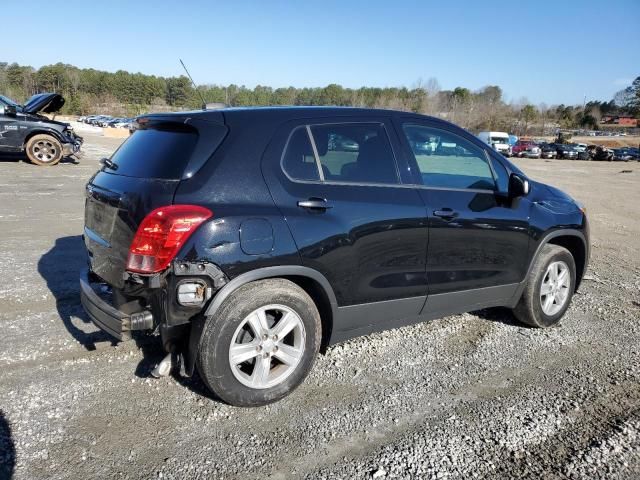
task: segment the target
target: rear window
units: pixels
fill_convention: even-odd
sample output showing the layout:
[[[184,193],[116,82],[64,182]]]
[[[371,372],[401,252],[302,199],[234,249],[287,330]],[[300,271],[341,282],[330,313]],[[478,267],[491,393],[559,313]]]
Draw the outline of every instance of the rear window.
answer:
[[[195,130],[183,128],[179,130],[159,127],[136,130],[128,140],[124,142],[111,158],[112,162],[119,166],[115,172],[109,171],[120,175],[141,178],[180,179],[185,168],[195,148],[198,139],[198,135]]]

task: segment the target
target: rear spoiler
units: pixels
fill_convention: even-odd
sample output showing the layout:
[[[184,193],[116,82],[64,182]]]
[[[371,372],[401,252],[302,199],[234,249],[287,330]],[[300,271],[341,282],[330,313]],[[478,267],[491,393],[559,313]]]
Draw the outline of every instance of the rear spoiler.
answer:
[[[158,128],[195,130],[198,134],[198,141],[192,154],[183,172],[181,179],[191,178],[208,160],[222,143],[228,132],[228,128],[225,124],[223,114],[218,111],[198,111],[194,112],[161,113],[138,116],[135,120],[139,129]]]

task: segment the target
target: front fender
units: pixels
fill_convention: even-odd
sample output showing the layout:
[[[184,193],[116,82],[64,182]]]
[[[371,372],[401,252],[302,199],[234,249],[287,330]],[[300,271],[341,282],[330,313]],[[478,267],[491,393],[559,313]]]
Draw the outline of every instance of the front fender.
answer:
[[[532,269],[543,247],[550,243],[554,243],[553,240],[560,237],[574,237],[579,239],[583,245],[585,253],[585,257],[582,271],[583,275],[588,265],[590,253],[590,248],[588,236],[588,227],[585,220],[584,226],[584,230],[560,228],[551,229],[542,234],[536,245],[533,255],[531,255],[528,267],[524,278],[518,286],[508,306],[512,308],[516,306],[521,297]]]
[[[57,130],[52,128],[43,127],[39,127],[35,129],[31,129],[24,139],[23,147],[25,147],[30,138],[36,135],[40,134],[44,134],[51,135],[63,144],[71,143],[71,139],[70,139],[65,135],[61,132]]]

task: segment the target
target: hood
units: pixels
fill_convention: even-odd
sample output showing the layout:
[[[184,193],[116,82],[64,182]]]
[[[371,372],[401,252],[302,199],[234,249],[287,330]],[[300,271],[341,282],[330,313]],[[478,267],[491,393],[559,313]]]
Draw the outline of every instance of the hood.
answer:
[[[41,93],[33,96],[26,102],[22,108],[23,112],[33,114],[41,112],[44,113],[50,113],[58,111],[64,105],[65,101],[61,95],[54,93]]]
[[[576,205],[576,201],[569,195],[565,192],[555,187],[539,182],[530,180],[534,194],[532,200],[536,201],[555,200],[553,201],[565,202],[569,204]]]
[[[557,188],[543,183],[530,180],[532,189],[531,199],[535,204],[552,211],[557,214],[571,214],[581,209],[581,204],[577,202],[570,196],[561,190]]]

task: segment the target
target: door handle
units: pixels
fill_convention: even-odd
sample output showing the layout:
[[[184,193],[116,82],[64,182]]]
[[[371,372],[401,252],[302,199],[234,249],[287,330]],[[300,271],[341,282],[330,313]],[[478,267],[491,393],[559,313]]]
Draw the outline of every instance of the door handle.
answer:
[[[317,197],[312,197],[307,200],[297,201],[297,205],[302,208],[317,210],[325,210],[333,207],[328,204],[326,199],[321,198]]]
[[[449,208],[444,208],[440,210],[435,210],[432,215],[445,219],[451,219],[455,218],[459,215],[458,212],[456,212]]]

